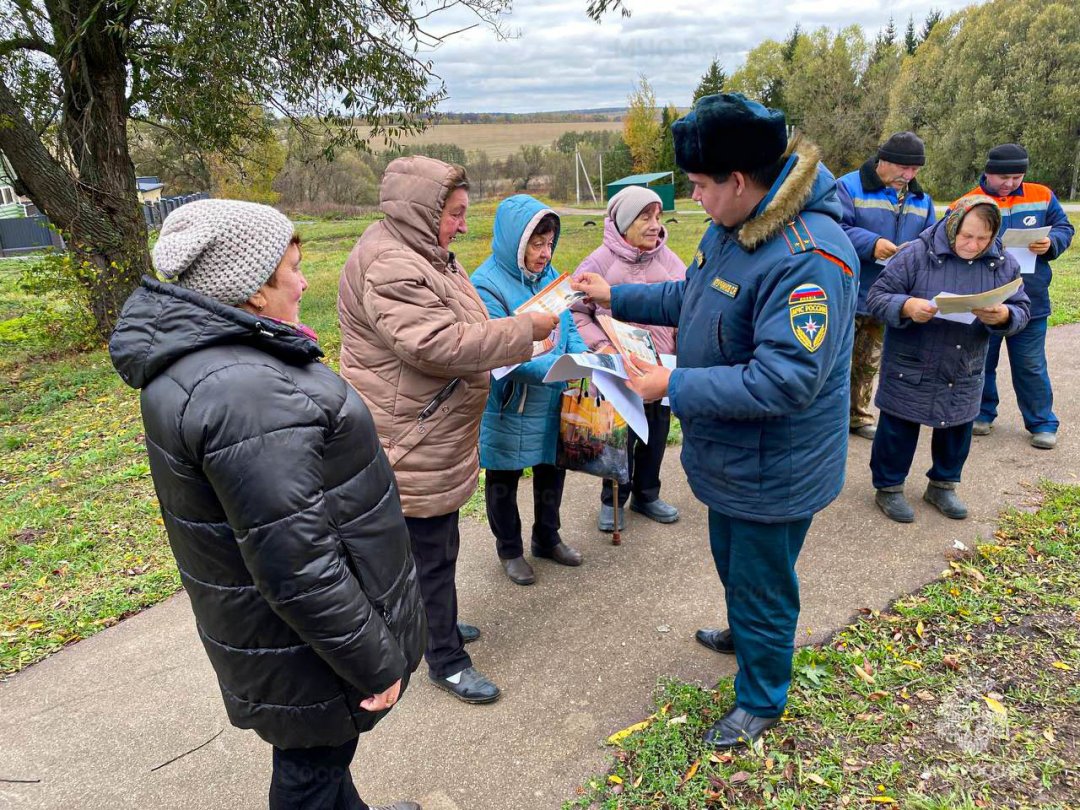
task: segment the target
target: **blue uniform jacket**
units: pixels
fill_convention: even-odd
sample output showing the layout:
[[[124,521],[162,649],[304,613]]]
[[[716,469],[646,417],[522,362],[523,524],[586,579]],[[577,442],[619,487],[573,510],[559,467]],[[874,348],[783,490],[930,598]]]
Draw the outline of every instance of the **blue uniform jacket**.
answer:
[[[1050,226],[1051,246],[1047,253],[1037,257],[1034,274],[1024,275],[1024,288],[1030,299],[1030,315],[1032,319],[1048,317],[1052,311],[1048,289],[1053,276],[1049,262],[1057,258],[1069,247],[1074,235],[1074,228],[1052,190],[1046,186],[1034,183],[1024,182],[1008,196],[999,197],[985,187],[985,175],[980,178],[980,185],[965,195],[982,194],[990,197],[997,202],[1002,214],[1002,223],[999,236],[1010,228],[1028,229]]]
[[[554,350],[522,365],[501,380],[493,380],[480,428],[480,465],[486,469],[508,470],[521,469],[538,464],[554,464],[559,423],[560,397],[566,383],[544,384],[541,380],[560,355],[588,351],[576,328],[571,314],[568,310],[561,315]],[[501,202],[496,211],[491,255],[477,268],[471,279],[492,318],[506,317],[559,275],[550,263],[536,280],[529,280],[523,268],[525,244],[541,217],[554,211],[528,195],[515,195]]]
[[[669,393],[672,410],[681,419],[684,438],[682,459],[693,493],[710,508],[727,516],[767,523],[791,522],[812,516],[838,496],[844,480],[848,431],[849,379],[857,285],[853,270],[859,260],[840,224],[841,211],[834,178],[819,161],[819,149],[803,142],[753,217],[736,230],[710,224],[684,282],[613,287],[613,315],[622,320],[679,326],[678,367],[670,376]]]
[[[874,247],[879,238],[885,238],[898,246],[910,241],[935,222],[936,216],[931,196],[924,192],[916,181],[912,181],[901,207],[896,190],[883,184],[876,171],[877,159],[870,159],[858,170],[838,178],[838,196],[843,209],[841,224],[855,249],[860,261],[860,270],[857,315],[869,315],[866,305],[867,292],[883,269],[873,256]]]
[[[1002,328],[992,328],[977,321],[967,324],[936,318],[920,325],[901,315],[902,306],[911,296],[931,300],[940,292],[971,294],[993,289],[1015,279],[1019,274],[1018,262],[995,241],[988,252],[976,260],[961,259],[951,250],[942,220],[899,251],[889,263],[868,293],[868,306],[873,316],[887,324],[876,405],[883,411],[907,420],[943,429],[973,421],[979,412],[984,379],[984,366],[990,334],[1008,336],[1025,328],[1029,317],[1029,302],[1023,286],[1005,302],[1010,311],[1010,319]]]

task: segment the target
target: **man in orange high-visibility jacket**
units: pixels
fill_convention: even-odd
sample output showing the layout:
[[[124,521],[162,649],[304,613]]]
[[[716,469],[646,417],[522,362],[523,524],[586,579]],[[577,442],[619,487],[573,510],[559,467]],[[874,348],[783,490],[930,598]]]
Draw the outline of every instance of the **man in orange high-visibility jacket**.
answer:
[[[1032,241],[1029,247],[1037,256],[1034,273],[1023,275],[1024,288],[1030,299],[1030,321],[1025,329],[1004,339],[1009,353],[1013,386],[1025,427],[1031,434],[1031,444],[1041,450],[1055,447],[1059,422],[1053,411],[1053,396],[1045,352],[1047,321],[1051,308],[1048,288],[1053,275],[1049,262],[1068,249],[1074,234],[1074,228],[1052,190],[1046,186],[1024,181],[1029,163],[1027,151],[1018,144],[1004,144],[991,149],[980,184],[965,196],[984,194],[996,199],[1002,214],[1001,233],[1010,228],[1029,229],[1050,226],[1048,237]],[[996,372],[1003,337],[995,335],[990,337],[981,407],[973,429],[974,435],[987,435],[997,414],[998,396]]]

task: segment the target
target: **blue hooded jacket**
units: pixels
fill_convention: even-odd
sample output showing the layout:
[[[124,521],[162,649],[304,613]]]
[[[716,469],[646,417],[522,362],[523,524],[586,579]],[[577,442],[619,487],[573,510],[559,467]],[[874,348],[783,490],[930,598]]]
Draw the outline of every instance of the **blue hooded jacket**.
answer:
[[[711,509],[731,517],[766,523],[781,523],[809,518],[836,498],[844,481],[848,433],[849,379],[856,297],[858,257],[840,225],[841,209],[833,176],[820,162],[820,150],[803,141],[753,216],[736,229],[710,224],[684,282],[613,287],[613,315],[621,320],[679,326],[678,367],[670,376],[669,395],[672,410],[681,420],[684,437],[682,460],[692,491]]]
[[[562,314],[556,336],[556,345],[550,352],[521,365],[501,380],[493,380],[480,428],[480,465],[486,469],[511,470],[555,462],[561,395],[566,383],[543,384],[543,377],[560,355],[588,351],[574,324],[572,314],[568,311]],[[491,255],[477,268],[471,279],[492,318],[506,317],[558,276],[558,272],[550,263],[538,277],[531,279],[523,266],[525,249],[528,239],[541,219],[554,211],[529,195],[514,195],[502,201],[496,211]],[[559,241],[556,233],[553,253]]]
[[[936,216],[932,198],[913,179],[901,206],[895,189],[884,185],[876,171],[877,161],[875,157],[863,164],[859,170],[844,175],[837,180],[837,192],[843,211],[841,223],[860,259],[859,287],[857,315],[870,315],[866,302],[866,293],[879,276],[883,266],[877,263],[873,254],[876,242],[883,237],[899,246],[912,240],[935,222]]]

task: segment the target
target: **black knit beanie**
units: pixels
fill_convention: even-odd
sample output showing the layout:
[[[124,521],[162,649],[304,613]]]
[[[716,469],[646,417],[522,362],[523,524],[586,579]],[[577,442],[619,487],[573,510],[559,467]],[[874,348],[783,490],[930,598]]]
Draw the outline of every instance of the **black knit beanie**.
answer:
[[[1029,162],[1028,154],[1024,148],[1018,144],[1009,143],[996,146],[990,150],[984,172],[988,174],[1006,175],[1011,174],[1023,174],[1028,170]]]
[[[878,159],[905,166],[921,166],[925,164],[925,146],[921,138],[909,131],[894,133],[885,143],[880,145],[877,151]]]

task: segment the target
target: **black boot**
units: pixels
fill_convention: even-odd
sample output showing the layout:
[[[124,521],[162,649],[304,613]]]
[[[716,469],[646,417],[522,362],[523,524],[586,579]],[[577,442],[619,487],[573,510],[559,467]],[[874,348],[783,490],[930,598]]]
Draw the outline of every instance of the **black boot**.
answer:
[[[707,628],[696,630],[695,638],[699,643],[715,652],[725,654],[735,654],[735,649],[731,632],[728,628],[721,629]]]
[[[951,519],[960,520],[968,517],[968,509],[955,494],[955,482],[942,482],[930,480],[924,495],[924,500],[936,507],[942,514]]]
[[[904,496],[902,484],[901,486],[887,487],[876,490],[875,502],[885,515],[896,522],[905,523],[913,523],[915,516],[914,511]]]
[[[713,725],[705,735],[705,742],[716,748],[734,748],[744,746],[748,747],[760,737],[764,732],[778,723],[780,717],[758,717],[738,708],[734,708]]]

